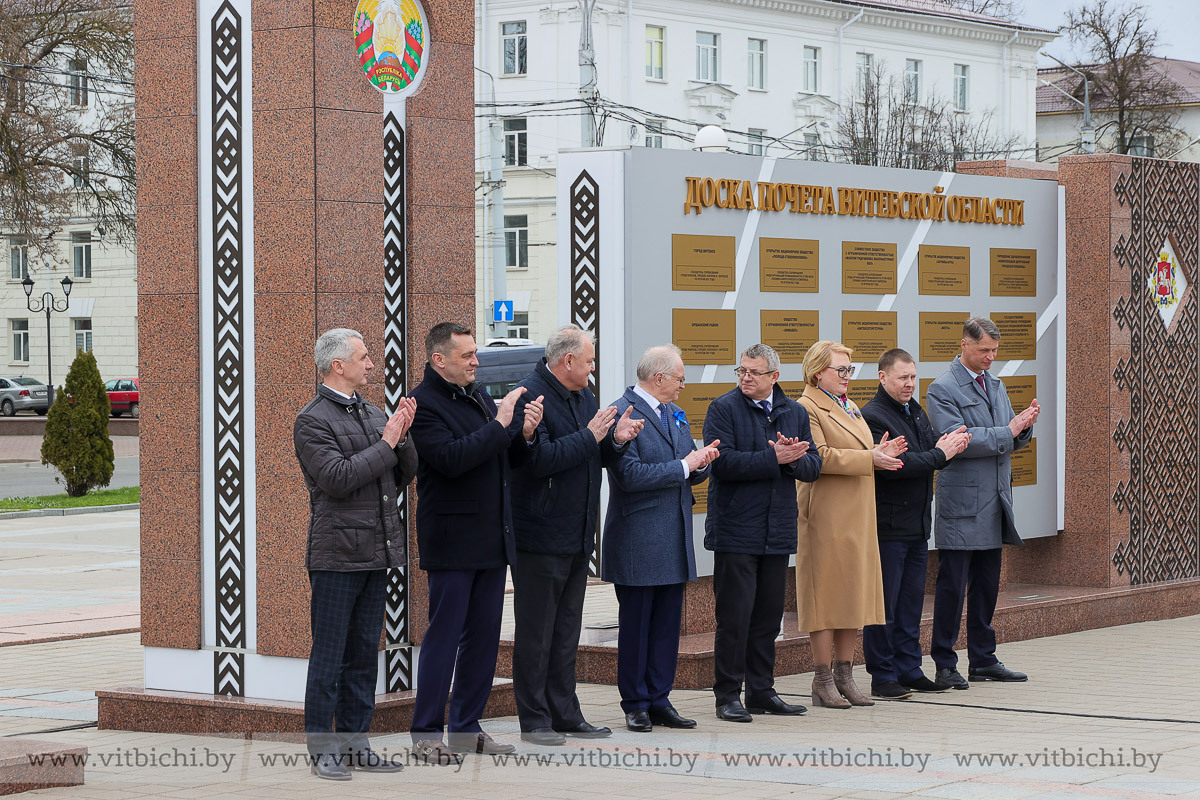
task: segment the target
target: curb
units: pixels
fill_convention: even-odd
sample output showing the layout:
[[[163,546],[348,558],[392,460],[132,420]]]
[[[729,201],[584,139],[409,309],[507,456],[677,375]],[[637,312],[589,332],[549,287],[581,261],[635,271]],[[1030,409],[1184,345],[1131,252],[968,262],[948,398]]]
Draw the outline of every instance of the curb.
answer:
[[[11,512],[0,511],[0,520],[52,516],[70,516],[82,514],[109,512],[140,509],[140,503],[133,503],[129,504],[122,504],[71,508],[49,509],[39,509]]]

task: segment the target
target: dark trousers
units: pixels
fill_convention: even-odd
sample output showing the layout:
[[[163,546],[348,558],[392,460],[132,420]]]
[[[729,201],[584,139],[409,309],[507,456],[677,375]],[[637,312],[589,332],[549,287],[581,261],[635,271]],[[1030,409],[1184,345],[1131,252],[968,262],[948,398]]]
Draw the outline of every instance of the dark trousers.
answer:
[[[773,674],[775,658],[775,640],[781,626],[789,556],[714,552],[714,587],[716,617],[714,694],[717,706],[739,699],[745,681],[747,703],[775,696]]]
[[[418,659],[417,688],[411,729],[413,741],[441,738],[446,722],[447,697],[449,701],[449,733],[481,731],[479,723],[492,687],[495,670],[503,605],[506,567],[481,570],[431,570],[427,572],[429,592],[429,623],[422,642]]]
[[[555,555],[519,551],[517,563],[513,565],[515,631],[513,663],[514,692],[522,731],[549,727],[559,729],[574,728],[584,721],[576,693],[576,658],[582,624],[582,615],[588,568],[588,555]]]
[[[383,624],[387,580],[385,569],[348,572],[310,571],[311,602],[310,617],[312,644],[308,664],[305,704],[305,726],[308,751],[313,755],[359,752],[368,747],[367,734],[374,711],[380,637]]]
[[[657,586],[642,586],[614,585],[619,605],[618,662],[617,680],[622,709],[626,712],[641,709],[660,709],[670,705],[669,694],[672,689],[676,670],[684,583]]]
[[[865,626],[863,632],[863,646],[867,670],[871,674],[873,683],[882,683],[888,681],[910,681],[922,676],[921,665],[920,630],[928,554],[928,544],[924,539],[912,541],[879,541],[886,625]]]
[[[967,643],[969,667],[983,667],[998,663],[995,655],[996,637],[991,624],[997,602],[1001,560],[1001,548],[984,550],[939,550],[939,571],[936,582],[933,636],[931,654],[937,668],[956,668],[958,658],[953,649],[958,637],[965,592],[967,612]]]

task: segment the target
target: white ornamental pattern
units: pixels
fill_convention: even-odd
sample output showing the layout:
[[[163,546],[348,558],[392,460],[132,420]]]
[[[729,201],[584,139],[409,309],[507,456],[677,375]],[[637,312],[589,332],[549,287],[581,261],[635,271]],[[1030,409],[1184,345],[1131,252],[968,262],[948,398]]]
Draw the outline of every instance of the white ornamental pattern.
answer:
[[[393,413],[407,388],[406,337],[406,209],[405,186],[406,146],[404,129],[395,113],[387,111],[384,122],[384,274],[385,327],[384,331],[385,403],[388,415]],[[411,647],[409,640],[408,595],[408,567],[389,568],[385,616],[385,688],[388,693],[412,689]],[[397,499],[401,531],[408,531],[408,489],[401,488]]]
[[[215,694],[244,696],[244,652],[231,652],[225,648],[243,651],[247,645],[245,556],[246,542],[244,459],[245,454],[244,399],[244,261],[242,87],[242,18],[228,1],[222,4],[212,20],[212,134],[213,273],[215,292],[213,312],[215,381],[214,392],[216,490],[216,621]]]
[[[570,187],[570,227],[571,245],[570,268],[570,309],[571,321],[583,330],[599,333],[600,312],[599,295],[599,186],[585,169]],[[597,336],[595,353],[596,369],[589,378],[589,383],[596,397],[601,397],[598,381],[601,346]],[[599,577],[600,529],[597,521],[596,548],[589,560],[589,575]]]

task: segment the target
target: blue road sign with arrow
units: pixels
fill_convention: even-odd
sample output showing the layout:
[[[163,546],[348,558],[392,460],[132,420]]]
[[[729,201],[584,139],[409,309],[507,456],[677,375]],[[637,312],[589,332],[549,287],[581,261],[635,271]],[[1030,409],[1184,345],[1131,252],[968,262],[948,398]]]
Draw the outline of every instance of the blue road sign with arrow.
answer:
[[[493,322],[512,322],[514,318],[514,300],[495,300],[493,306]]]

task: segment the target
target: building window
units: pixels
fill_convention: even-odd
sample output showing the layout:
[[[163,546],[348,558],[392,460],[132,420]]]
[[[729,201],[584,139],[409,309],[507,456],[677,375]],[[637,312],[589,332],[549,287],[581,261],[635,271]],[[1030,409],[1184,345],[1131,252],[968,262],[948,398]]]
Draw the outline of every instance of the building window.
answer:
[[[748,59],[747,86],[751,89],[766,90],[766,40],[750,38],[748,42]]]
[[[665,78],[664,65],[665,37],[665,27],[647,25],[645,31],[646,54],[645,59],[645,73],[647,78],[661,80]]]
[[[952,99],[955,111],[968,111],[969,83],[969,66],[960,64],[954,64]]]
[[[1129,146],[1127,149],[1127,154],[1133,156],[1154,157],[1155,144],[1153,135],[1146,134],[1131,137],[1129,141]]]
[[[662,120],[647,120],[645,124],[645,147],[661,148],[664,146],[663,139],[663,126],[664,124]]]
[[[696,32],[697,47],[696,51],[697,59],[697,68],[696,77],[698,81],[709,82],[719,82],[719,33]]]
[[[529,339],[529,312],[514,312],[513,316],[513,320],[509,325],[507,336],[511,338]]]
[[[528,250],[529,246],[528,235],[528,215],[504,215],[505,262],[508,269],[528,269]]]
[[[525,21],[501,23],[503,63],[502,75],[525,75],[527,70],[527,38]]]
[[[802,63],[802,90],[809,93],[819,93],[819,59],[820,49],[806,46],[803,50]]]
[[[70,177],[74,188],[84,188],[90,185],[90,160],[88,154],[81,154],[73,157]]]
[[[751,156],[764,156],[764,143],[766,139],[766,131],[762,129],[749,128],[748,133],[748,137],[749,146],[748,151]]]
[[[807,132],[803,134],[805,150],[805,159],[812,161],[823,161],[827,160],[823,145],[820,138],[819,134],[814,132]]]
[[[865,99],[869,89],[874,81],[873,70],[873,55],[869,53],[863,53],[861,52],[856,54],[856,77],[855,88],[857,97],[860,101]]]
[[[13,280],[23,280],[28,277],[28,246],[21,244],[20,239],[10,238],[10,278]]]
[[[911,105],[916,105],[920,103],[921,83],[921,77],[922,61],[913,59],[907,59],[906,63],[904,79],[904,101]]]
[[[504,119],[504,162],[509,166],[528,165],[527,143],[527,122],[525,118]]]
[[[12,319],[10,323],[12,338],[12,361],[21,362],[29,362],[29,323],[27,319]]]
[[[92,275],[91,231],[83,232],[71,232],[71,237],[74,272],[74,279],[90,279]]]
[[[88,89],[87,66],[86,60],[81,57],[75,57],[68,62],[68,70],[70,74],[68,79],[70,104],[74,106],[86,107],[88,103]]]
[[[93,343],[92,334],[92,323],[91,319],[74,319],[73,324],[75,335],[76,351],[91,351]]]

